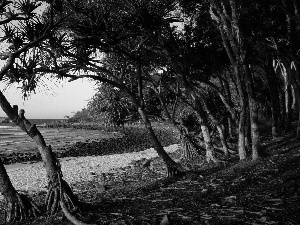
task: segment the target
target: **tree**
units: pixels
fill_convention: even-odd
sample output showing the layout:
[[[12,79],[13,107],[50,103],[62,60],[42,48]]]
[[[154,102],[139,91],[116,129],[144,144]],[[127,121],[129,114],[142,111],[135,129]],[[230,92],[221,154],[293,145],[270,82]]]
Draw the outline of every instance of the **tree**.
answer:
[[[1,53],[1,59],[6,61],[0,72],[0,81],[6,80],[11,83],[22,82],[23,92],[25,96],[36,88],[38,78],[33,74],[36,67],[36,60],[40,59],[41,55],[35,49],[50,36],[60,22],[60,19],[53,19],[54,9],[60,10],[59,5],[50,2],[45,12],[46,16],[38,15],[35,11],[42,3],[23,0],[14,3],[10,1],[2,1],[0,7],[2,19],[0,23],[4,36],[0,42],[9,44],[7,51]],[[37,145],[42,157],[46,170],[49,183],[49,188],[46,200],[48,214],[52,215],[57,212],[61,204],[66,208],[66,203],[73,208],[77,207],[77,198],[72,192],[69,186],[62,178],[61,168],[58,161],[52,152],[51,145],[47,146],[43,137],[35,125],[30,123],[25,117],[25,110],[15,111],[5,97],[0,91],[0,105],[2,109],[11,120],[32,138]],[[8,222],[27,219],[31,217],[36,217],[40,212],[34,203],[33,203],[24,195],[19,195],[13,187],[1,162],[0,163],[0,190],[7,202],[6,215],[6,221]]]
[[[245,46],[245,37],[241,28],[240,15],[245,11],[242,11],[242,6],[239,1],[231,0],[218,2],[213,0],[209,0],[211,7],[211,14],[212,18],[216,23],[220,31],[224,46],[226,50],[234,71],[238,88],[241,108],[240,112],[239,133],[239,151],[240,159],[246,159],[245,142],[245,135],[246,111],[247,105],[246,98],[248,98],[249,104],[251,127],[252,157],[254,161],[258,158],[259,144],[258,119],[256,95],[254,88],[252,76],[248,61],[248,54],[247,49]],[[245,82],[245,90],[244,87],[243,82]]]
[[[116,88],[112,88],[102,83],[98,88],[97,92],[89,102],[87,109],[90,115],[95,121],[99,121],[105,124],[110,124],[119,126],[124,124],[128,120],[133,120],[134,116],[134,109],[132,105],[128,100],[123,94],[123,92]]]
[[[61,77],[74,77],[73,72],[77,73],[75,78],[89,78],[100,81],[120,90],[127,95],[142,119],[152,138],[154,147],[158,153],[166,163],[169,169],[170,175],[180,174],[184,172],[183,168],[173,160],[168,155],[154,133],[151,123],[145,109],[144,86],[145,82],[143,72],[145,67],[148,66],[145,62],[146,56],[142,50],[145,43],[154,37],[174,20],[169,13],[174,9],[175,1],[131,1],[121,2],[112,0],[93,4],[86,2],[69,1],[64,4],[68,4],[68,8],[70,16],[66,18],[62,32],[54,33],[50,43],[41,50],[48,51],[51,58],[50,63],[47,67],[42,67],[35,72],[42,73],[56,73]],[[108,59],[116,58],[121,59],[114,64],[107,64],[103,61],[98,59],[92,59],[96,56]],[[51,50],[60,54],[56,56],[50,53]],[[131,90],[133,83],[136,88]],[[56,59],[60,56],[60,62]],[[93,75],[87,73],[94,73]]]

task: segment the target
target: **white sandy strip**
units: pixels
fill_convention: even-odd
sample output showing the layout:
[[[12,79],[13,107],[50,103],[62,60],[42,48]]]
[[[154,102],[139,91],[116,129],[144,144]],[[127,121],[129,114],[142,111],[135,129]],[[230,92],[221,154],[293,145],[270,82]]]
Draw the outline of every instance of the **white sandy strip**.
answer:
[[[146,150],[138,152],[99,156],[75,157],[61,158],[60,161],[62,166],[62,170],[65,180],[71,185],[76,182],[85,181],[89,181],[93,180],[93,176],[91,173],[95,174],[99,174],[108,172],[116,168],[124,167],[130,164],[134,160],[138,160],[142,158],[152,158],[157,156],[156,151],[152,148]],[[9,165],[5,166],[12,183],[17,190],[33,192],[37,191],[46,190],[47,184],[46,173],[42,163],[40,161],[39,163],[27,164],[20,164]],[[180,145],[176,144],[166,147],[165,146],[165,150],[170,153],[175,151],[179,149]],[[0,194],[0,200],[2,197]]]

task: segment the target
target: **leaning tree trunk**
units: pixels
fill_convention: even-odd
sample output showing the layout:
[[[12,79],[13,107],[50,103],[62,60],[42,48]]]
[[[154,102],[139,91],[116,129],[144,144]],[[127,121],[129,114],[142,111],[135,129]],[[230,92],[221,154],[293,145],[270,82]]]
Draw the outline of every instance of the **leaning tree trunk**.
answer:
[[[206,155],[206,159],[208,163],[210,162],[217,163],[220,161],[215,157],[215,153],[209,130],[207,120],[207,118],[203,109],[202,108],[201,103],[199,99],[195,94],[196,93],[192,93],[192,98],[194,101],[195,109],[198,121],[199,121],[203,137],[205,143]]]
[[[143,86],[142,71],[142,67],[141,62],[137,61],[136,68],[136,72],[138,79],[138,95],[139,99],[137,99],[135,95],[130,92],[126,87],[123,87],[123,89],[129,96],[136,107],[138,112],[139,113],[148,132],[153,142],[154,148],[158,154],[166,164],[167,165],[168,177],[179,176],[181,176],[186,173],[185,169],[179,164],[174,161],[167,153],[164,149],[161,143],[158,139],[152,127],[152,125],[147,114],[146,113],[144,109],[145,107],[143,92]]]
[[[202,101],[204,108],[208,116],[211,120],[211,121],[215,126],[216,127],[219,134],[220,141],[222,145],[224,153],[225,156],[229,156],[229,152],[228,147],[226,140],[223,126],[221,124],[216,118],[208,107],[208,105],[206,99],[201,99],[204,101]]]
[[[162,108],[169,122],[170,122],[180,135],[180,137],[182,145],[182,154],[184,158],[188,159],[192,159],[195,155],[200,154],[201,156],[200,150],[201,148],[195,144],[189,135],[188,129],[185,125],[183,118],[180,118],[180,121],[182,129],[180,127],[176,122],[174,118],[176,103],[177,105],[177,101],[175,101],[175,103],[173,107],[173,118],[171,115],[168,110],[164,101],[159,92],[156,88],[152,89],[156,92],[160,102]]]
[[[35,218],[40,215],[41,215],[41,211],[39,209],[26,195],[20,194],[16,191],[12,184],[4,166],[0,158],[0,193],[4,196],[6,204],[5,213],[5,222],[7,223],[27,220],[28,219]]]
[[[10,104],[5,97],[1,91],[0,93],[0,104],[2,109],[11,120],[25,132],[31,137],[36,144],[38,148],[45,166],[48,180],[48,191],[46,199],[47,209],[47,214],[51,215],[55,214],[59,209],[60,199],[62,189],[60,188],[59,181],[62,177],[61,169],[59,162],[56,158],[52,151],[51,146],[47,146],[43,137],[37,128],[35,124],[31,124],[24,116],[25,111],[20,109],[19,114],[12,108]],[[72,210],[77,209],[78,202],[77,198],[73,193],[69,185],[63,179],[63,193],[67,202],[68,207]]]
[[[174,161],[166,152],[163,147],[161,143],[158,139],[154,131],[150,121],[147,115],[144,110],[140,107],[139,106],[138,111],[144,123],[147,130],[148,130],[149,134],[153,141],[154,147],[154,148],[158,154],[166,164],[167,166],[168,172],[168,176],[171,177],[176,176],[180,176],[184,175],[186,171],[185,170],[182,166]]]

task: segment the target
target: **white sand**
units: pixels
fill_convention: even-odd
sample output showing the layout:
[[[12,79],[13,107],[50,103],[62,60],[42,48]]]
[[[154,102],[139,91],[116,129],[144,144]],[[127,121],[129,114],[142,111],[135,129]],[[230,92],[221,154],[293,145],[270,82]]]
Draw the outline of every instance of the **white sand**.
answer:
[[[142,151],[131,153],[118,154],[102,156],[73,157],[63,158],[60,159],[63,175],[65,180],[72,186],[73,183],[84,181],[92,181],[95,174],[100,174],[112,171],[114,169],[127,166],[134,160],[138,160],[142,158],[152,158],[157,156],[156,152],[153,148]],[[34,192],[44,190],[47,188],[47,184],[46,173],[42,163],[40,161],[39,163],[27,164],[17,164],[9,165],[5,166],[9,176],[16,190],[30,192]],[[177,144],[176,144],[164,148],[169,153],[176,151],[181,147]],[[1,195],[0,199],[2,199]]]

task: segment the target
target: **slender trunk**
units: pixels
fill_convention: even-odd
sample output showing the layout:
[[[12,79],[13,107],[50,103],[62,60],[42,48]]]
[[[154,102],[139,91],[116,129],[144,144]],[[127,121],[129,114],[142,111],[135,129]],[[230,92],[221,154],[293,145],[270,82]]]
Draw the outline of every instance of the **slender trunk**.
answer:
[[[1,160],[0,161],[0,193],[5,197],[8,202],[12,202],[17,192],[13,186],[8,175],[4,166]]]
[[[284,131],[286,115],[286,110],[285,97],[285,93],[282,91],[280,91],[280,103],[281,107],[280,120],[280,127],[282,128],[281,131]]]
[[[185,171],[183,167],[179,164],[174,161],[167,153],[164,149],[161,143],[158,139],[152,127],[152,125],[147,114],[144,109],[145,105],[144,103],[143,92],[142,66],[140,62],[137,62],[137,67],[136,69],[138,81],[138,92],[139,102],[137,99],[125,86],[124,90],[129,96],[136,107],[137,110],[142,119],[143,122],[153,142],[154,148],[158,154],[166,164],[167,166],[168,171],[168,175],[169,177],[178,176],[185,174]]]
[[[156,89],[154,91],[156,92],[160,102],[162,108],[169,122],[170,122],[180,135],[182,144],[182,148],[183,152],[182,153],[184,158],[189,159],[193,158],[193,157],[197,151],[197,147],[196,149],[191,142],[189,137],[188,136],[188,130],[185,125],[183,119],[181,118],[182,123],[181,124],[182,128],[181,130],[174,119],[174,114],[175,116],[174,110],[175,112],[175,106],[177,103],[177,98],[173,108],[172,113],[173,116],[171,116],[167,108],[163,99]]]
[[[277,81],[273,79],[277,78],[276,77],[276,74],[273,67],[273,59],[269,56],[265,65],[266,76],[268,83],[268,88],[270,97],[271,105],[272,122],[271,126],[272,138],[277,138],[278,136],[278,132],[280,108],[280,94],[278,88]]]
[[[195,107],[196,111],[197,118],[200,124],[201,129],[203,137],[205,143],[206,153],[206,159],[208,163],[211,162],[217,163],[218,161],[215,156],[214,149],[211,139],[206,116],[202,108],[200,101],[197,96],[193,93],[192,92],[192,97],[194,100]]]
[[[59,209],[59,205],[60,197],[59,193],[62,191],[58,185],[59,180],[62,175],[59,161],[57,160],[52,151],[51,145],[47,146],[43,137],[37,128],[35,124],[31,124],[24,116],[25,111],[21,109],[18,116],[16,110],[10,104],[0,90],[0,104],[2,109],[11,120],[25,132],[31,137],[36,144],[40,153],[45,166],[48,179],[49,183],[49,187],[48,194],[46,199],[47,203],[47,210],[51,215],[56,213]],[[77,198],[73,193],[71,189],[67,183],[63,181],[64,190],[66,191],[65,195],[67,195],[68,202],[70,206],[74,209],[78,203]],[[53,192],[57,194],[52,195]],[[49,196],[52,199],[48,199]]]
[[[250,110],[251,126],[251,133],[252,151],[252,160],[256,160],[259,158],[260,142],[260,138],[258,122],[258,110],[257,103],[254,99],[250,98],[249,105]]]
[[[239,123],[238,128],[238,149],[240,161],[241,160],[247,159],[246,158],[245,139],[245,134],[246,110],[244,106],[241,106],[240,113]]]
[[[220,140],[223,148],[224,154],[226,156],[230,155],[229,154],[229,151],[225,136],[225,134],[223,126],[219,125],[216,126],[219,133]]]
[[[256,160],[259,158],[260,142],[260,138],[258,120],[258,107],[256,99],[256,94],[254,88],[252,75],[248,65],[245,63],[243,67],[246,75],[246,85],[248,94],[249,106],[250,119],[251,127],[251,142],[252,156],[252,160]]]
[[[251,126],[250,111],[249,107],[247,107],[246,112],[245,128],[245,146],[248,150],[250,148],[252,144],[251,135]]]
[[[169,156],[164,149],[161,143],[158,139],[153,129],[150,121],[147,115],[144,110],[140,107],[139,106],[138,111],[144,123],[147,130],[148,130],[149,134],[153,141],[154,147],[154,148],[158,154],[163,160],[167,165],[168,169],[168,176],[179,176],[185,173],[184,169]]]
[[[0,91],[0,101],[1,107],[8,117],[18,126],[32,138],[37,145],[44,163],[45,169],[46,167],[47,176],[50,180],[55,179],[56,179],[57,175],[57,168],[56,161],[51,150],[51,146],[46,146],[45,140],[44,139],[41,134],[38,130],[36,126],[37,125],[32,124],[26,119],[24,115],[25,111],[24,110],[20,110],[19,115],[17,114],[16,109],[13,109],[10,104],[6,99],[4,95]]]
[[[220,123],[215,117],[211,111],[208,107],[208,105],[206,99],[203,98],[202,100],[204,109],[206,112],[206,113],[211,120],[211,121],[216,127],[218,131],[219,135],[220,141],[222,145],[225,156],[228,156],[229,154],[228,146],[225,137],[224,130]]]
[[[298,110],[294,110],[297,111],[298,116],[297,129],[296,138],[299,139],[300,139],[300,88],[298,82],[297,82],[295,77],[293,75],[291,79],[291,80],[294,91],[295,96],[295,100],[297,103]]]
[[[227,119],[228,126],[228,130],[229,138],[231,138],[232,139],[234,135],[233,134],[232,122],[232,118],[230,117],[229,117]]]
[[[285,126],[284,130],[285,132],[289,132],[291,128],[292,116],[293,112],[292,105],[293,102],[292,93],[291,85],[289,85],[286,87],[285,94],[285,105],[286,113]]]
[[[240,113],[238,129],[238,149],[240,161],[246,159],[245,137],[246,121],[246,103],[244,90],[242,86],[241,76],[241,72],[237,64],[234,64],[233,66],[236,77],[238,88],[239,93],[240,109]]]

